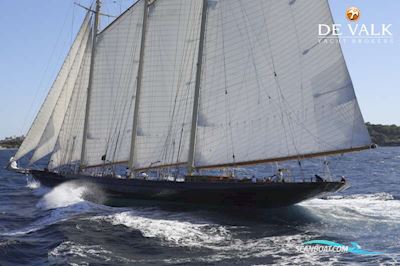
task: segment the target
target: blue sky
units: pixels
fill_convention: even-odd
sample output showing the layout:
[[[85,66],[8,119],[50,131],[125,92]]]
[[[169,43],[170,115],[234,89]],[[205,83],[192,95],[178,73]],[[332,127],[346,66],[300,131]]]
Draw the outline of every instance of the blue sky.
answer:
[[[28,129],[49,89],[80,25],[85,11],[74,5],[72,0],[0,0],[0,74],[0,139],[7,136],[24,134]],[[342,48],[354,85],[361,109],[366,121],[377,123],[400,125],[400,21],[399,17],[400,9],[400,0],[329,0],[335,22],[344,25],[348,23],[344,15],[346,8],[350,6],[356,6],[362,11],[359,23],[372,24],[393,24],[390,29],[393,34],[394,43],[388,44],[361,44],[343,43]],[[125,10],[134,0],[103,0],[103,12],[116,15]],[[102,23],[103,27],[113,20],[109,18],[103,18]],[[89,5],[90,0],[76,0],[84,5]]]

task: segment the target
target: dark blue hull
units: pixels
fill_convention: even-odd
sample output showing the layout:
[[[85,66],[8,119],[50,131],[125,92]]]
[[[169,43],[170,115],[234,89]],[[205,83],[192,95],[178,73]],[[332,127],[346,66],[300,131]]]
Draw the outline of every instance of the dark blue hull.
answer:
[[[62,175],[57,173],[35,170],[30,170],[32,176],[44,186],[53,187],[65,182],[72,181],[94,185],[106,193],[107,197],[122,200],[147,200],[169,202],[214,205],[259,207],[280,207],[292,205],[299,202],[331,192],[335,192],[344,187],[345,182],[316,182],[258,183],[231,181],[213,181],[203,182],[199,181],[189,182],[151,181],[134,179],[121,179],[110,177],[95,177],[83,175]]]

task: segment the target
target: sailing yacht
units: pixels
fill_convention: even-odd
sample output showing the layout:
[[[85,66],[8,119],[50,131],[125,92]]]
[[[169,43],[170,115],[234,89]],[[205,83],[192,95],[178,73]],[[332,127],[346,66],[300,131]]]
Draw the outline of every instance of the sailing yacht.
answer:
[[[30,165],[43,158],[49,158],[46,169],[31,168],[28,172],[45,186],[54,186],[67,181],[78,181],[98,186],[111,197],[201,204],[264,207],[285,206],[342,189],[346,184],[345,179],[334,181],[326,176],[287,179],[285,170],[278,167],[275,175],[261,179],[249,174],[241,177],[235,176],[235,169],[254,165],[275,164],[286,161],[298,161],[300,168],[302,160],[370,149],[371,140],[364,123],[337,36],[327,36],[337,42],[322,42],[318,35],[318,24],[333,24],[328,1],[288,0],[139,0],[102,30],[98,31],[101,2],[97,0],[93,9],[88,8],[87,14],[59,72],[24,141],[14,157],[15,161],[30,155]]]

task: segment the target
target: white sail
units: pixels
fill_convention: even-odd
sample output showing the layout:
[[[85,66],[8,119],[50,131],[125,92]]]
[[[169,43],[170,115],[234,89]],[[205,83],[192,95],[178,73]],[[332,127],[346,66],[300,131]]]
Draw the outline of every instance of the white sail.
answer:
[[[143,11],[143,1],[139,1],[102,32],[98,35],[97,40],[93,73],[93,81],[91,90],[91,94],[87,137],[85,151],[85,160],[84,165],[87,166],[99,165],[103,164],[102,156],[106,155],[107,162],[111,162],[128,161],[129,157],[133,117],[135,90],[136,92],[136,80],[140,47],[140,40],[142,27]]]
[[[89,46],[91,46],[92,41],[89,37],[91,31],[89,30],[85,32],[84,37],[77,53],[74,59],[70,64],[70,68],[66,79],[58,99],[41,137],[41,138],[35,149],[34,153],[30,161],[30,165],[31,164],[42,158],[52,152],[55,146],[57,140],[69,105],[72,104],[71,99],[74,89],[78,85],[77,82],[79,83],[78,77],[83,61],[86,49]]]
[[[85,108],[90,68],[91,51],[92,45],[87,45],[85,53],[73,91],[69,105],[66,113],[63,122],[55,147],[50,160],[49,167],[51,169],[66,165],[76,165],[80,160],[82,144],[83,130],[85,115]]]
[[[242,0],[209,0],[203,62],[195,153],[195,165],[199,167],[233,165],[237,163],[261,161],[269,159],[293,157],[360,147],[371,143],[360,112],[351,81],[339,43],[318,43],[318,23],[333,24],[327,1],[294,0],[290,1]]]
[[[189,144],[190,128],[195,80],[198,44],[201,18],[202,0],[159,0],[150,5],[145,45],[144,49],[142,85],[139,102],[140,102],[138,115],[139,119],[136,142],[134,145],[136,157],[134,163],[134,168],[145,168],[151,166],[158,166],[175,164],[187,161]]]
[[[14,160],[18,160],[19,159],[36,148],[40,141],[43,133],[48,125],[50,119],[53,113],[53,111],[66,83],[69,78],[71,69],[76,58],[80,54],[86,43],[87,37],[89,33],[90,23],[90,16],[88,12],[74,42],[59,72],[57,77],[52,86],[33,123],[22,144],[15,155]]]

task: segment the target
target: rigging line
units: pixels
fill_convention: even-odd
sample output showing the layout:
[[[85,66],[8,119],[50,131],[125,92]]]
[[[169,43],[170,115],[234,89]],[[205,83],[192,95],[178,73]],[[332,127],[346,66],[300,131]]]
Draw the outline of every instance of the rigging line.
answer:
[[[303,52],[301,49],[301,45],[298,27],[296,21],[295,15],[294,14],[293,5],[289,5],[289,7],[293,25],[295,30],[296,39],[298,50],[298,56],[300,72],[300,88],[301,102],[301,106],[305,106],[304,103],[304,72],[303,68],[304,68]],[[301,115],[303,116],[305,115],[305,111],[303,108]],[[301,134],[300,139],[303,139],[303,131],[301,131]]]
[[[118,98],[119,100],[123,96],[127,96],[122,98],[123,102],[121,103],[122,107],[122,111],[120,108],[119,110],[117,118],[115,118],[116,122],[114,133],[112,138],[115,139],[115,134],[118,134],[117,140],[113,140],[112,142],[116,149],[119,150],[121,146],[123,139],[119,136],[122,128],[122,132],[126,132],[127,123],[129,116],[126,112],[132,107],[132,97],[128,97],[130,94],[130,88],[129,84],[131,84],[133,75],[132,76],[134,65],[134,60],[130,60],[124,75],[121,71],[120,76],[120,84],[119,88],[124,88],[124,90],[121,90],[121,94]],[[133,46],[130,53],[134,55],[136,50],[136,46]],[[114,153],[112,160],[116,160],[115,155],[116,157],[117,152]],[[124,58],[126,57],[127,49],[125,49]],[[124,119],[125,116],[125,121]]]
[[[82,94],[83,88],[86,87],[84,83],[85,80],[86,70],[88,63],[89,45],[86,48],[83,61],[81,67],[79,71],[79,80],[77,80],[76,89],[78,90],[74,92],[74,101],[75,105],[72,110],[69,114],[69,120],[70,125],[67,132],[64,137],[63,144],[66,139],[70,140],[70,137],[76,133],[78,124],[80,124],[78,120],[78,114],[81,114],[79,107],[83,105],[82,98],[83,100]],[[74,139],[73,147],[71,147],[71,155],[69,161],[63,162],[66,164],[70,164],[72,159],[72,154],[74,153],[76,145],[76,136],[74,136],[75,140]],[[68,144],[67,147],[68,149]]]
[[[174,121],[175,113],[177,106],[178,98],[180,90],[180,84],[179,80],[182,72],[179,72],[178,81],[176,79],[176,75],[174,75],[174,79],[171,85],[171,92],[175,89],[175,95],[173,103],[173,107],[171,111],[167,132],[167,134],[162,151],[162,156],[164,161],[167,161],[169,153],[168,149],[171,144],[172,146],[172,151],[170,155],[172,157],[171,160],[173,160],[175,150],[174,146],[175,144],[175,140],[172,136],[173,134],[172,132],[175,127]],[[174,64],[173,73],[175,73],[177,69],[178,51],[178,43],[179,35],[181,31],[181,15],[178,15],[178,29],[176,32],[176,36],[175,41],[176,43],[174,55]],[[180,7],[178,14],[182,14],[182,4]],[[174,97],[173,96],[172,92],[170,97]],[[180,65],[183,64],[181,60]]]
[[[227,68],[226,64],[225,47],[224,23],[223,20],[224,17],[222,12],[223,8],[218,9],[220,10],[219,14],[220,18],[219,20],[222,34],[221,33],[222,42],[222,46],[223,68],[224,74],[225,104],[225,123],[227,124],[226,131],[227,136],[229,131],[229,133],[231,145],[232,158],[234,164],[235,162],[235,153],[233,139],[232,124],[231,126],[232,121],[232,117],[230,107],[231,107],[230,100],[230,96],[228,96],[227,81],[227,75],[226,68]],[[230,160],[230,155],[227,154],[227,160]]]
[[[107,125],[106,137],[107,141],[105,143],[105,148],[107,152],[109,144],[111,140],[111,138],[112,130],[116,130],[113,128],[112,123],[114,121],[115,113],[117,98],[114,94],[115,88],[115,84],[117,83],[119,86],[120,79],[118,79],[118,82],[115,82],[115,75],[116,69],[117,55],[112,58],[113,65],[112,70],[111,82],[112,81],[110,88],[106,88],[109,90],[110,94],[109,103],[112,110],[111,112],[106,115],[108,116],[107,123],[108,127]],[[115,43],[118,48],[118,46],[120,35],[120,27],[117,27],[117,37]],[[106,64],[107,63],[108,64],[109,60],[107,52],[105,56],[107,60]]]
[[[126,70],[125,75],[121,71],[120,76],[121,76],[119,82],[120,82],[120,86],[118,86],[126,89],[123,92],[125,93],[121,95],[126,95],[128,96],[123,98],[124,101],[122,105],[123,106],[122,111],[123,112],[119,112],[119,118],[115,127],[115,129],[119,128],[118,134],[120,133],[121,129],[122,126],[123,128],[123,132],[125,132],[126,131],[127,123],[129,116],[126,112],[127,106],[129,106],[128,111],[132,106],[132,100],[134,96],[128,97],[131,87],[128,85],[132,83],[133,74],[132,76],[132,74],[134,66],[134,61],[135,60],[130,60]],[[130,50],[130,54],[132,54],[134,59],[134,55],[136,54],[136,46],[132,46]],[[115,147],[119,150],[121,146],[123,139],[123,137],[121,142],[118,142],[120,141],[115,142]],[[124,55],[124,59],[126,57],[126,53],[127,47],[125,47]],[[112,161],[116,160],[114,155],[112,159]],[[123,122],[124,118],[125,116],[125,123]],[[126,78],[122,79],[122,77],[123,76]],[[125,82],[121,83],[121,81],[122,80]],[[135,31],[135,34],[137,34],[137,31]],[[131,22],[130,24],[129,28],[130,26],[131,28]],[[126,43],[127,41],[128,43],[128,37],[127,39]],[[116,131],[117,130],[115,130],[114,135]],[[133,89],[135,86],[134,84]],[[132,93],[133,95],[133,90]]]
[[[34,97],[31,103],[27,113],[23,121],[23,124],[21,125],[20,132],[21,132],[25,131],[23,130],[25,126],[27,123],[28,118],[31,113],[33,106],[33,105],[37,98],[39,93],[40,87],[42,87],[42,83],[44,82],[44,79],[49,69],[51,61],[55,53],[57,47],[61,38],[62,33],[66,24],[67,18],[69,17],[69,13],[71,10],[71,6],[67,13],[66,14],[60,31],[57,36],[55,44],[54,44],[47,63],[45,69],[39,82],[39,83],[36,88]]]
[[[181,125],[179,128],[178,122],[175,126],[177,127],[175,134],[179,139],[178,144],[177,156],[175,161],[179,163],[182,142],[185,126],[186,116],[188,101],[189,100],[188,96],[189,92],[187,83],[190,87],[191,78],[193,74],[193,70],[192,68],[188,74],[187,71],[187,67],[190,63],[194,61],[192,56],[195,50],[190,49],[193,37],[193,34],[195,34],[195,28],[191,27],[186,29],[185,36],[185,47],[183,55],[181,58],[180,71],[178,82],[178,86],[182,92],[180,95],[178,114],[184,114],[181,117]],[[190,20],[196,10],[195,5],[192,4],[187,17],[185,19]],[[184,80],[184,74],[186,78],[189,73],[189,81]],[[193,20],[196,21],[196,17],[193,17]],[[172,156],[171,162],[174,160]]]
[[[299,60],[300,64],[301,78],[301,82],[300,86],[302,89],[303,81],[303,69],[301,53],[302,54],[300,47],[300,43],[297,28],[297,26],[295,22],[292,10],[292,8],[290,5],[288,6],[291,16],[292,20],[292,24],[294,25],[295,32],[297,44]],[[289,133],[291,136],[292,143],[294,148],[295,148],[297,154],[299,155],[300,153],[297,147],[297,145],[295,141],[294,127],[292,121],[288,118]],[[286,105],[284,106],[288,107],[288,102],[284,96],[282,92],[278,77],[276,77],[277,81],[277,85],[279,86],[279,90],[281,94],[281,96],[283,100]],[[302,103],[303,101],[303,96],[305,96],[301,92]],[[265,18],[265,14],[264,14],[264,18]],[[299,156],[299,160],[301,159]],[[264,12],[264,10],[263,9],[263,14]],[[272,54],[272,49],[271,52]]]
[[[179,92],[180,86],[178,85],[178,81],[176,81],[176,77],[174,74],[174,79],[171,85],[171,93],[172,91],[173,93],[175,87],[176,89],[176,94],[175,92],[174,102],[171,114],[170,115],[169,123],[167,131],[167,135],[165,140],[164,142],[164,146],[162,150],[162,156],[164,161],[167,161],[168,155],[168,147],[170,144],[172,136],[172,131],[174,126],[175,108],[176,110],[177,99]],[[178,14],[178,28],[176,32],[175,39],[176,44],[175,47],[175,51],[173,72],[172,73],[176,72],[178,56],[178,43],[179,35],[182,29],[181,24],[182,26],[181,19],[182,8],[182,4],[181,2]],[[172,157],[175,149],[173,147]]]
[[[260,91],[261,87],[259,75],[257,67],[255,63],[254,48],[253,49],[252,44],[250,41],[251,39],[248,31],[246,31],[246,34],[243,34],[243,32],[239,24],[236,21],[236,26],[239,31],[240,35],[240,36],[244,36],[247,35],[247,38],[243,39],[243,37],[242,37],[242,41],[246,41],[249,43],[250,47],[250,49],[248,49],[249,55],[249,60],[251,57],[251,61],[250,61],[255,71],[257,85],[259,88]],[[240,2],[241,7],[241,11],[242,15],[243,18],[247,18],[247,24],[249,24],[250,23],[247,16],[244,11],[243,7]],[[267,95],[267,96],[271,101],[272,99],[271,97],[266,90],[261,90],[264,91]],[[281,110],[282,113],[281,105],[275,103]],[[244,76],[243,79],[245,78]]]
[[[179,142],[177,159],[176,161],[177,163],[180,157],[184,130],[184,128],[186,119],[188,119],[187,116],[189,105],[189,103],[192,98],[191,96],[190,98],[191,87],[193,82],[192,81],[194,73],[195,65],[195,60],[190,60],[187,65],[191,65],[190,72],[190,76],[189,74],[190,80],[186,84],[186,97],[184,100],[185,103],[184,108],[184,114],[182,118],[182,124],[180,137]],[[190,39],[193,40],[194,36],[198,36],[198,32],[195,27],[191,32]],[[194,51],[190,52],[193,53],[198,50],[198,48],[196,44]],[[200,15],[198,14],[197,22],[198,21],[200,20]],[[196,10],[195,6],[193,10]]]
[[[108,79],[106,83],[107,84],[109,85],[109,81],[111,80],[112,85],[108,88],[107,88],[110,93],[110,98],[109,96],[107,103],[104,98],[105,103],[104,101],[105,106],[110,106],[111,112],[107,114],[107,125],[105,134],[106,142],[104,143],[105,147],[104,147],[107,152],[108,148],[108,147],[111,140],[111,136],[113,128],[115,131],[115,127],[112,126],[112,122],[114,121],[115,113],[117,98],[114,93],[115,89],[115,84],[119,85],[120,79],[118,79],[118,82],[114,82],[115,80],[116,64],[118,56],[114,56],[110,61],[109,54],[105,53],[106,62],[107,66],[111,61],[112,67],[112,72],[111,79]],[[113,44],[115,43],[116,47],[119,47],[120,29],[120,27],[117,27],[116,31],[117,37],[115,38],[116,40]],[[114,46],[112,49],[115,50]]]
[[[123,132],[128,132],[127,129],[129,121],[131,121],[132,120],[130,115],[133,110],[134,99],[135,95],[135,91],[131,89],[132,93],[131,97],[127,97],[126,100],[129,104],[127,105],[129,106],[128,109],[127,114],[125,117],[125,121],[123,129]],[[133,82],[133,86],[129,87],[134,89],[136,86],[136,79],[134,79],[133,71],[134,69],[135,62],[132,60],[130,71],[127,76],[131,77],[127,79],[127,86]],[[123,143],[123,141],[122,141],[118,143],[118,150],[120,150]],[[137,46],[134,46],[132,54],[134,55],[136,54]],[[136,33],[138,35],[140,34],[137,30]],[[136,37],[139,38],[139,36]],[[113,158],[114,160],[116,159],[114,158]]]
[[[306,131],[312,136],[314,137],[316,141],[320,144],[325,143],[323,144],[328,145],[332,147],[334,147],[333,146],[326,142],[321,140],[320,139],[317,135],[316,137],[311,131],[310,132],[307,128],[302,122],[296,120],[291,117],[290,113],[287,113],[287,116],[291,121],[296,122]],[[266,22],[265,19],[266,18],[265,13],[264,14],[264,24],[268,27]],[[288,109],[291,109],[291,106],[289,105],[287,105]],[[283,101],[286,101],[285,97],[284,99],[283,97]],[[269,39],[269,35],[268,34],[268,39]],[[264,9],[262,9],[263,11],[264,12]],[[302,97],[304,96],[303,94]],[[271,3],[270,1],[269,3]],[[270,9],[269,7],[268,9]],[[268,33],[268,31],[266,32]]]
[[[290,134],[293,146],[298,156],[300,153],[300,151],[298,150],[296,142],[295,143],[294,128],[292,122],[289,118],[287,121],[288,122],[289,130],[289,134]],[[286,103],[285,107],[288,107],[288,102],[283,94],[280,84],[279,79],[276,75],[276,80],[279,91],[284,103]],[[299,45],[299,41],[298,38],[296,24],[295,27],[298,45],[299,54],[300,56],[301,52]],[[269,32],[268,34],[267,32],[268,38],[269,43],[270,41]],[[272,56],[272,49],[270,49],[270,52]],[[290,5],[288,8],[289,8],[291,12],[291,8]],[[293,24],[295,24],[294,21],[294,20],[292,20]],[[276,74],[275,69],[275,65],[274,67],[274,71]],[[293,19],[293,15],[292,14],[292,19]],[[265,18],[265,14],[264,14],[264,18]],[[264,10],[263,9],[263,14],[264,12]],[[299,159],[301,159],[300,156]],[[288,152],[289,154],[289,149]]]
[[[302,122],[292,118],[292,117],[288,111],[284,110],[283,110],[285,113],[288,119],[289,119],[296,123],[300,126],[306,131],[313,137],[314,137],[315,141],[321,144],[323,144],[333,148],[338,148],[326,142],[321,139],[310,131]],[[264,90],[264,91],[270,99],[272,103],[273,103],[279,107],[281,106],[278,104],[273,100],[272,99],[266,90]],[[295,111],[291,110],[291,105],[287,105],[288,109],[293,113]],[[269,39],[268,30],[267,32],[266,30],[268,41]],[[268,23],[265,22],[266,27],[268,27]],[[286,101],[285,97],[281,100]],[[269,2],[270,5],[273,2]],[[267,42],[270,44],[270,41]],[[265,16],[264,14],[264,18],[265,20]],[[270,55],[272,56],[271,52]],[[264,8],[263,11],[264,13]]]
[[[124,106],[123,112],[125,115],[125,111],[127,107],[128,108],[125,117],[125,121],[123,125],[123,132],[127,132],[128,123],[131,119],[130,114],[132,110],[133,104],[134,94],[133,96],[134,91],[132,89],[132,96],[130,97],[126,97],[126,100]],[[132,59],[131,67],[129,69],[128,77],[131,77],[126,80],[126,87],[129,89],[128,85],[132,83],[134,63]],[[116,143],[116,146],[118,150],[120,150],[123,143],[124,138],[123,137],[121,141]],[[133,89],[136,85],[136,78],[133,82]],[[123,122],[122,121],[122,116],[121,119],[121,127]],[[113,161],[117,160],[114,156]],[[136,51],[136,46],[134,50],[135,51]],[[134,54],[137,52],[132,52]]]
[[[184,114],[182,118],[182,123],[181,132],[180,136],[178,149],[177,162],[179,161],[182,144],[182,142],[184,131],[185,122],[187,118],[187,114],[189,106],[189,101],[193,98],[188,96],[190,96],[192,80],[194,74],[195,64],[195,60],[190,60],[187,64],[191,64],[190,73],[190,80],[186,85],[186,99],[184,99],[185,104],[184,107]],[[195,36],[193,35],[198,35],[197,31],[193,29],[191,39]],[[197,46],[196,48],[195,46],[195,51],[198,50]]]
[[[117,57],[114,57],[114,63],[112,79],[112,88],[114,88],[112,91],[116,91],[115,97],[112,103],[112,112],[109,116],[108,123],[109,127],[108,128],[106,147],[111,145],[117,147],[119,136],[116,141],[116,135],[120,133],[120,126],[121,126],[125,110],[129,100],[129,97],[123,97],[122,99],[124,102],[122,109],[116,107],[120,107],[120,103],[121,97],[125,95],[129,90],[128,86],[123,86],[124,83],[126,85],[130,78],[127,74],[129,74],[134,64],[133,60],[129,60],[129,64],[124,73],[124,70],[119,71],[119,77],[116,81]],[[123,61],[127,58],[129,39],[131,31],[125,35],[125,41],[122,43],[126,45],[123,50]],[[121,41],[120,40],[120,29],[118,26],[117,31],[118,37],[116,43],[118,48]],[[133,20],[131,17],[129,21],[128,29],[132,29]],[[131,48],[135,50],[135,47]],[[117,85],[115,88],[115,83]],[[113,160],[116,158],[112,158]]]
[[[189,106],[189,101],[194,97],[190,97],[190,89],[192,82],[193,74],[194,76],[195,65],[194,54],[198,49],[195,45],[195,49],[193,49],[189,50],[189,47],[187,47],[186,54],[187,54],[185,63],[186,61],[186,66],[191,66],[189,76],[190,77],[189,81],[181,85],[186,85],[186,93],[182,100],[184,103],[183,110],[184,108],[182,119],[182,127],[180,137],[180,145],[182,145],[183,134],[185,133],[184,128],[186,120],[188,119],[187,114]],[[196,28],[192,28],[190,32],[188,32],[189,36],[188,38],[191,40],[195,39],[195,36],[199,36],[198,33],[198,29],[201,27],[194,27]],[[196,12],[195,14],[197,13],[197,20],[200,25],[200,23],[201,18],[200,13],[198,13],[195,6],[193,6],[193,10],[190,12]],[[179,147],[177,161],[179,160],[181,147]],[[196,42],[197,46],[198,42]],[[184,68],[187,69],[187,67]]]
[[[189,49],[188,40],[192,40],[191,39],[190,33],[193,32],[193,28],[190,32],[190,28],[186,28],[184,41],[184,46],[182,50],[183,52],[182,56],[180,56],[181,60],[179,66],[180,66],[178,78],[177,82],[175,87],[177,88],[175,96],[174,104],[170,121],[171,121],[170,126],[168,131],[169,136],[172,136],[174,130],[176,126],[174,121],[175,113],[181,114],[180,109],[182,102],[182,98],[178,101],[178,96],[183,97],[181,87],[182,89],[183,76],[187,72],[183,73],[186,69],[186,61],[190,59],[188,54],[190,53]],[[176,70],[176,63],[178,55],[180,55],[178,52],[178,46],[177,44],[175,52],[175,62],[174,73]],[[172,153],[170,157],[171,162],[174,160],[175,148],[174,148]],[[179,21],[178,25],[183,25],[182,20],[182,16],[179,16]],[[179,32],[181,31],[181,27],[179,26],[178,32],[176,40],[178,44],[178,40]],[[181,137],[183,130],[184,126],[182,122]],[[179,156],[178,156],[176,161],[179,161]],[[182,11],[182,3],[180,9]],[[178,108],[177,105],[177,101],[179,103]],[[175,138],[172,142],[175,143]],[[180,15],[183,12],[179,12]],[[174,137],[177,133],[174,131],[175,132]],[[179,149],[181,147],[178,147],[178,151]],[[177,107],[178,109],[176,112]],[[164,144],[168,145],[167,143]],[[167,158],[167,153],[166,156]]]
[[[277,87],[277,92],[280,97],[278,97],[279,105],[278,105],[281,115],[280,114],[281,119],[281,123],[285,137],[287,152],[289,153],[290,151],[288,141],[287,131],[285,126],[284,119],[284,113],[282,105],[282,101],[283,95],[277,75],[276,71],[275,60],[272,51],[271,41],[270,39],[269,32],[267,24],[265,25],[266,29],[267,43],[268,43],[269,49],[270,58],[272,65],[274,73],[274,77]],[[244,20],[246,21],[248,26],[250,23],[246,11],[243,7],[241,3],[240,3],[243,16]],[[255,58],[254,56],[252,44],[250,42],[250,37],[248,34],[248,38],[251,49],[251,54],[254,62]],[[272,2],[269,2],[269,8]],[[264,10],[262,7],[262,11],[264,12]],[[265,13],[264,15],[264,20],[265,18]],[[256,41],[258,40],[256,36]]]
[[[86,48],[84,49],[81,64],[77,73],[78,74],[74,86],[71,96],[71,101],[75,104],[75,108],[69,106],[68,107],[66,112],[66,116],[63,123],[61,127],[61,131],[57,141],[61,144],[61,143],[65,143],[66,139],[70,136],[72,131],[75,129],[75,125],[74,121],[76,120],[76,116],[78,101],[73,99],[78,99],[76,98],[80,96],[79,91],[77,93],[77,88],[80,88],[82,81],[85,67],[87,66],[89,41],[91,40],[92,32],[89,33],[88,43],[86,44]],[[65,129],[66,125],[68,122],[72,124],[69,129]],[[71,112],[71,107],[74,110],[72,111]],[[65,131],[69,131],[66,134]]]

